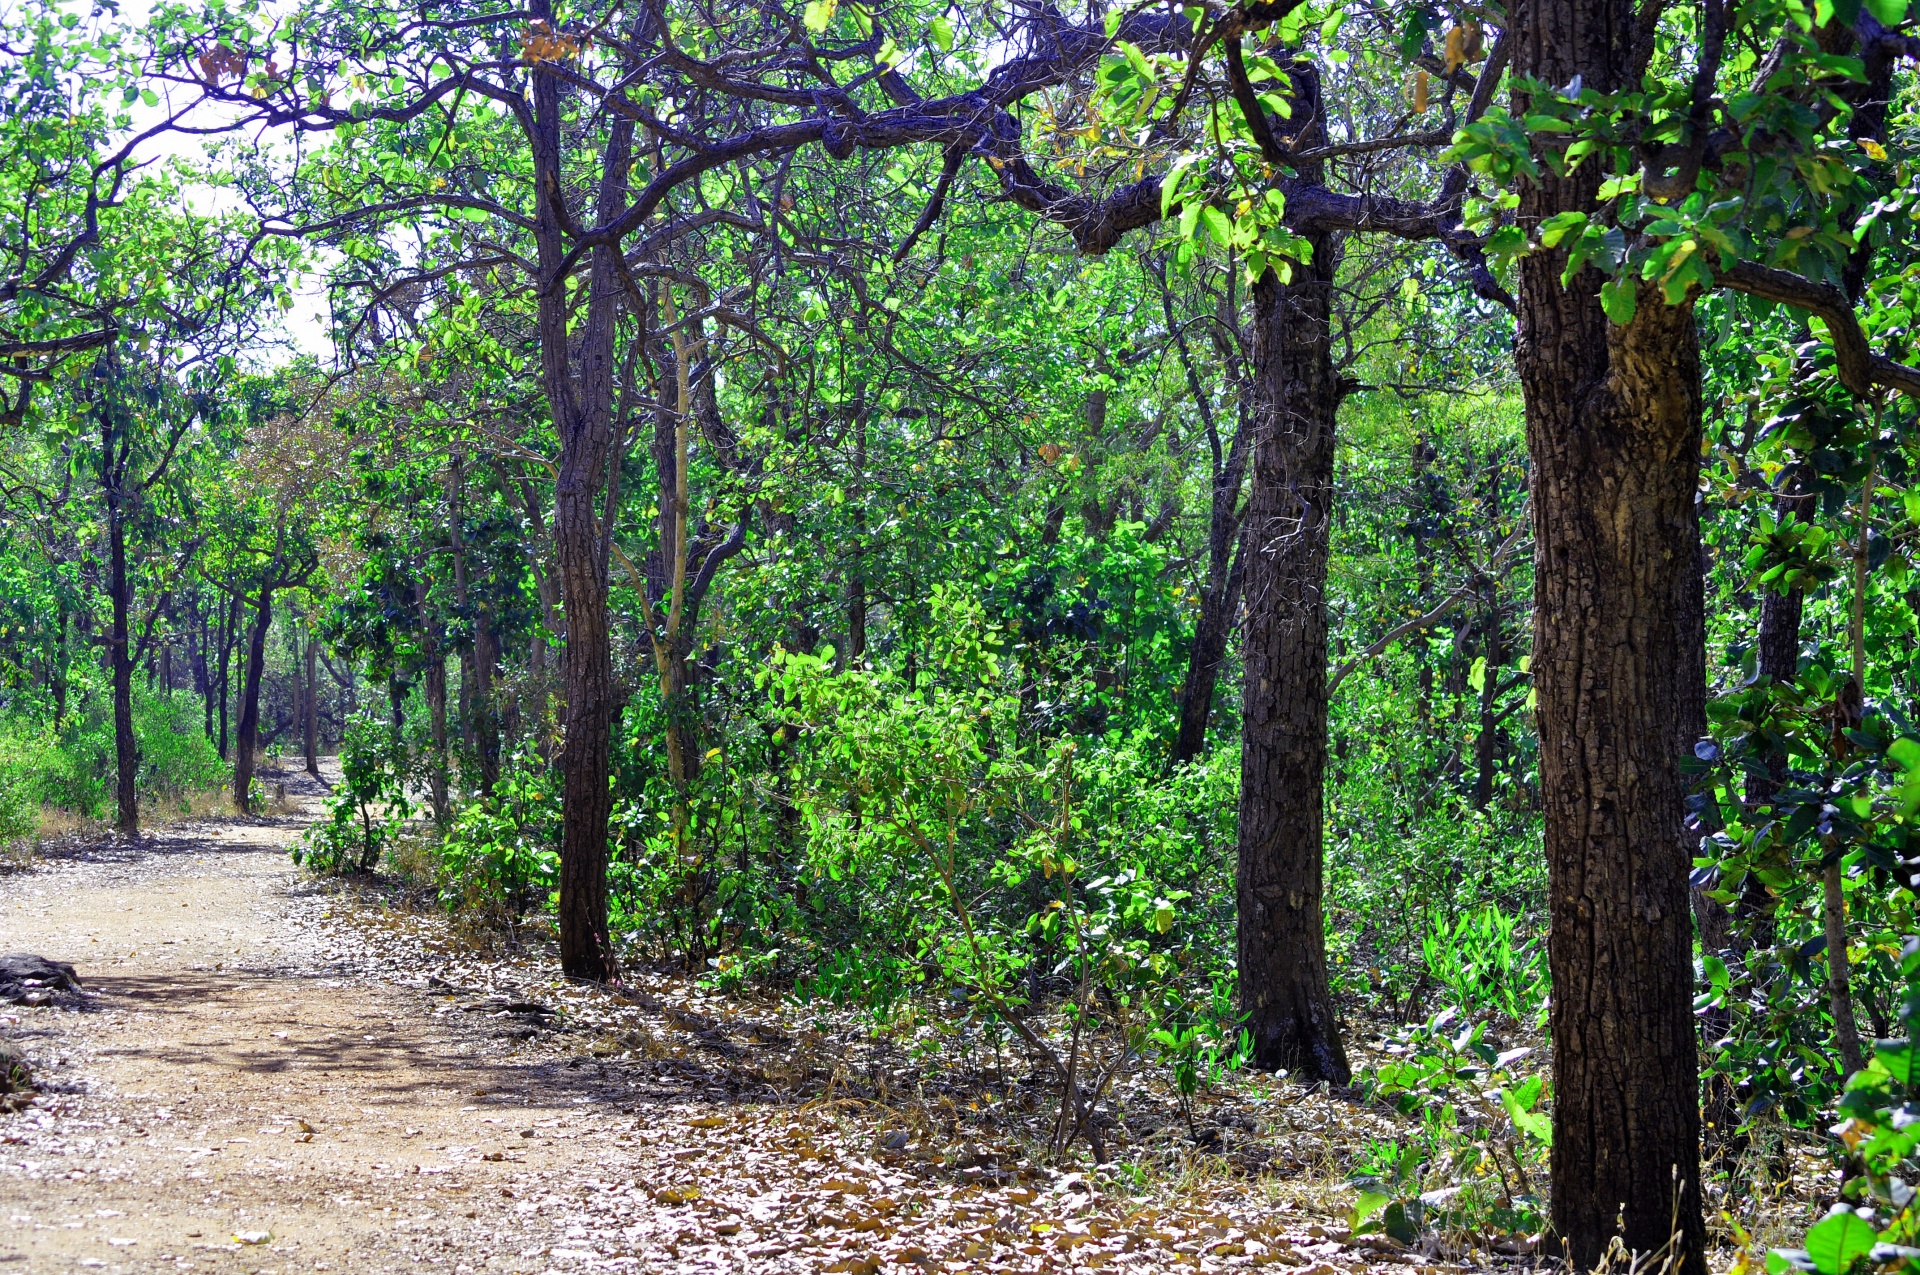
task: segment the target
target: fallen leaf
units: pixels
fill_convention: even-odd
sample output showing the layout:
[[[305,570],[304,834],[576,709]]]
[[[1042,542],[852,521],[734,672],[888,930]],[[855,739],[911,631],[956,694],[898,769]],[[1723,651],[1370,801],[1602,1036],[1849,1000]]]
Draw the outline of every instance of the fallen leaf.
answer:
[[[688,1127],[703,1129],[716,1128],[724,1125],[728,1122],[724,1117],[711,1116],[695,1118],[687,1121]]]
[[[235,1242],[247,1245],[258,1245],[266,1243],[273,1238],[271,1232],[265,1231],[245,1231],[233,1233],[232,1238]]]

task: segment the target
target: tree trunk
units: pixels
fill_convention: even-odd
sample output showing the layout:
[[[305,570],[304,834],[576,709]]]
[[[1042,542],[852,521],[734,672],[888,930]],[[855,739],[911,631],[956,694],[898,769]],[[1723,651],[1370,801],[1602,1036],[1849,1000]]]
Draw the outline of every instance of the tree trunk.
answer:
[[[251,813],[250,792],[259,744],[259,702],[267,640],[272,618],[271,602],[273,585],[263,580],[249,638],[234,758],[232,795],[235,807],[242,813]]]
[[[220,632],[220,646],[218,660],[218,752],[223,760],[229,760],[229,707],[231,683],[230,661],[239,628],[242,602],[241,594],[235,593],[230,595],[227,609]]]
[[[612,449],[615,328],[622,304],[620,249],[603,243],[591,250],[583,313],[572,291],[548,285],[537,293],[543,385],[560,443],[554,502],[555,557],[565,609],[567,702],[564,716],[563,803],[558,916],[562,969],[570,977],[601,981],[618,977],[609,930],[607,882],[611,733],[621,702],[612,667],[608,614],[608,581],[597,502]],[[542,276],[557,281],[569,250],[562,158],[562,107],[558,74],[537,68],[532,73],[533,108],[529,130],[535,168],[537,249]],[[623,120],[613,123],[602,162],[597,221],[613,219],[625,209],[633,125]],[[534,0],[534,17],[551,19],[551,0]]]
[[[1180,715],[1171,757],[1175,765],[1194,761],[1204,753],[1217,681],[1240,604],[1245,558],[1244,543],[1239,535],[1240,517],[1238,507],[1246,463],[1246,431],[1244,409],[1225,459],[1216,469],[1210,507],[1208,578],[1202,586],[1199,615],[1180,703]],[[1200,393],[1197,377],[1189,375],[1196,396]]]
[[[1636,316],[1624,327],[1607,321],[1592,269],[1562,288],[1563,251],[1528,256],[1521,262],[1516,356],[1531,454],[1536,577],[1533,662],[1549,879],[1553,1062],[1552,1225],[1576,1268],[1600,1263],[1616,1235],[1635,1253],[1650,1254],[1670,1244],[1681,1275],[1706,1275],[1699,1170],[1698,1048],[1692,1011],[1692,934],[1674,715],[1690,675],[1691,601],[1699,587],[1699,528],[1694,500],[1701,446],[1699,360],[1692,305],[1667,306],[1656,287],[1641,288]],[[1515,74],[1562,85],[1577,75],[1601,94],[1619,90],[1627,74],[1636,14],[1630,0],[1522,0],[1512,26]],[[1590,164],[1563,178],[1547,174],[1521,190],[1520,221],[1529,227],[1562,210],[1593,210],[1600,173]]]
[[[864,668],[867,651],[868,585],[866,575],[867,531],[866,502],[867,498],[866,481],[868,430],[868,410],[863,402],[856,404],[854,425],[855,437],[852,557],[847,588],[848,632],[848,656],[854,668]]]
[[[1255,1043],[1255,1065],[1345,1085],[1350,1078],[1326,971],[1322,906],[1323,792],[1327,733],[1325,589],[1338,389],[1330,355],[1330,308],[1333,248],[1328,235],[1312,236],[1312,264],[1295,267],[1294,282],[1283,286],[1270,270],[1254,286],[1253,378],[1254,474],[1243,534],[1244,587],[1242,784],[1236,886],[1240,996]]]
[[[126,838],[138,837],[137,773],[139,761],[131,708],[133,661],[130,645],[131,586],[127,570],[124,515],[117,489],[108,478],[107,506],[109,535],[112,624],[109,651],[113,697],[118,831]]]
[[[435,822],[445,826],[450,816],[448,793],[448,735],[446,657],[439,644],[439,636],[428,605],[428,589],[423,575],[415,584],[415,599],[422,638],[423,662],[423,687],[429,715],[430,744],[432,752],[428,769],[429,795]]]
[[[209,742],[214,742],[214,691],[211,668],[209,662],[210,637],[207,611],[196,606],[197,631],[194,646],[194,674],[197,684],[197,689],[203,701],[203,732]]]
[[[305,707],[304,738],[306,771],[316,779],[320,777],[318,756],[319,742],[319,687],[317,664],[317,636],[310,631],[306,636],[305,655]]]

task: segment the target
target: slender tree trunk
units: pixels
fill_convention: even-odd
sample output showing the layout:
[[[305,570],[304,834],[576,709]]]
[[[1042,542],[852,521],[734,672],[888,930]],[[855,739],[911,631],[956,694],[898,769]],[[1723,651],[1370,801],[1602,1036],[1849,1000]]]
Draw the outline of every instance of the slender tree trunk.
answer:
[[[1843,867],[1838,853],[1823,868],[1823,918],[1829,974],[1829,1001],[1835,1027],[1835,1041],[1845,1071],[1850,1075],[1863,1069],[1865,1061],[1853,1007],[1843,886]],[[1870,461],[1861,495],[1858,530],[1853,557],[1853,591],[1849,630],[1852,673],[1836,704],[1833,737],[1835,752],[1843,756],[1854,747],[1844,730],[1859,727],[1865,710],[1865,604],[1869,581],[1869,539],[1876,466]]]
[[[209,662],[210,636],[207,611],[196,606],[197,638],[195,643],[194,672],[198,684],[197,689],[203,701],[203,732],[209,742],[215,742],[214,711],[215,697],[211,667]]]
[[[53,728],[57,735],[65,719],[68,690],[66,651],[70,616],[63,606],[59,614],[58,645],[49,668],[49,676],[54,702]]]
[[[1708,735],[1705,579],[1709,563],[1704,542],[1698,545],[1694,570],[1685,582],[1682,609],[1676,616],[1676,626],[1682,633],[1680,678],[1674,706],[1674,756],[1681,758],[1691,756],[1696,745]],[[1697,932],[1703,951],[1719,952],[1730,943],[1732,917],[1729,910],[1699,887],[1690,887],[1690,899]],[[1680,838],[1680,849],[1691,874],[1692,860],[1699,854],[1700,833],[1683,820]],[[1712,1028],[1720,1024],[1703,1020],[1703,1025]]]
[[[1475,742],[1475,776],[1473,803],[1476,810],[1485,810],[1492,799],[1499,748],[1497,702],[1501,687],[1499,670],[1505,667],[1509,657],[1499,598],[1498,574],[1489,576],[1481,585],[1481,613],[1479,623],[1483,664]],[[1502,514],[1501,463],[1490,453],[1481,482],[1488,521],[1485,542],[1491,554],[1501,540],[1499,525]]]
[[[854,668],[863,667],[867,651],[868,585],[866,574],[867,532],[866,502],[867,498],[866,481],[869,412],[863,400],[856,406],[854,423],[855,437],[854,480],[853,484],[854,524],[852,559],[847,588],[847,602],[849,637],[849,658]]]
[[[1240,517],[1238,508],[1246,463],[1246,431],[1243,413],[1226,458],[1215,474],[1210,508],[1208,576],[1201,589],[1200,608],[1180,704],[1180,715],[1171,759],[1176,764],[1194,761],[1204,753],[1218,677],[1240,604],[1245,558],[1244,545],[1239,535]]]
[[[479,764],[483,791],[490,794],[499,778],[498,724],[493,704],[492,685],[498,651],[484,602],[476,605],[469,588],[469,567],[461,524],[464,487],[464,462],[456,456],[449,473],[449,529],[455,569],[456,593],[461,610],[473,616],[474,634],[473,648],[462,664],[462,711],[463,732],[469,752]]]
[[[230,594],[227,609],[221,626],[218,662],[218,750],[222,760],[229,760],[229,706],[231,683],[230,660],[239,629],[242,602],[240,593]]]
[[[251,813],[250,792],[259,746],[259,703],[268,634],[271,626],[273,585],[263,580],[249,637],[234,758],[232,795],[235,807],[243,813]]]
[[[133,663],[130,641],[131,584],[128,578],[123,510],[117,487],[110,478],[107,496],[112,624],[109,650],[114,706],[114,728],[117,781],[117,828],[124,837],[136,838],[138,834],[137,774],[139,761],[131,708]],[[110,441],[106,449],[110,455],[112,449]]]
[[[306,769],[314,778],[319,778],[319,685],[317,663],[317,636],[310,631],[306,636],[305,655],[305,712],[304,735]]]
[[[1329,235],[1312,236],[1312,264],[1295,267],[1294,282],[1283,286],[1270,271],[1255,284],[1253,348],[1254,442],[1252,490],[1244,528],[1243,747],[1237,885],[1239,994],[1255,1044],[1255,1065],[1344,1084],[1351,1078],[1328,982],[1323,925],[1323,790],[1327,741],[1325,589],[1338,389],[1330,356],[1330,306],[1333,250]]]
[[[1549,881],[1554,1105],[1550,1195],[1553,1227],[1576,1268],[1599,1264],[1615,1236],[1639,1254],[1673,1245],[1680,1275],[1706,1275],[1699,1166],[1698,1047],[1692,1011],[1692,933],[1674,714],[1689,676],[1690,600],[1699,587],[1699,529],[1694,499],[1701,445],[1699,361],[1692,305],[1667,306],[1656,287],[1641,288],[1636,316],[1624,327],[1607,321],[1592,269],[1561,287],[1562,251],[1531,255],[1521,262],[1516,356],[1531,453],[1536,576],[1533,660]],[[1514,74],[1563,85],[1577,75],[1601,94],[1620,90],[1627,75],[1637,10],[1630,0],[1520,0],[1511,30]],[[1593,210],[1600,173],[1591,165],[1563,178],[1549,173],[1522,189],[1519,220],[1529,226],[1563,210]]]
[[[569,288],[548,285],[539,291],[538,312],[543,384],[561,446],[554,504],[555,555],[567,625],[563,808],[558,916],[562,967],[567,976],[599,981],[618,976],[608,925],[607,868],[611,734],[621,699],[613,674],[608,614],[608,581],[598,516],[599,495],[612,450],[615,325],[622,305],[619,247],[601,243],[590,252],[583,313]],[[531,74],[533,107],[530,129],[536,184],[536,239],[541,271],[556,284],[569,244],[563,180],[560,84],[556,72],[535,68]],[[599,219],[617,217],[625,205],[633,126],[617,120],[602,160]],[[551,0],[534,0],[534,16],[551,19]]]
[[[446,658],[439,644],[439,636],[428,605],[428,590],[423,576],[416,581],[416,603],[422,636],[424,693],[427,703],[432,754],[428,768],[429,796],[436,823],[445,825],[450,817],[448,794],[448,738]]]

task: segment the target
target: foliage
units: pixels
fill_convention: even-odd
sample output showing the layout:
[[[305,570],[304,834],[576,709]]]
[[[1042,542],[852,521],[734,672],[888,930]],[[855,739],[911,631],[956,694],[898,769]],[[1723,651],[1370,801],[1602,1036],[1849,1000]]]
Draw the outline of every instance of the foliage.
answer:
[[[404,826],[413,809],[407,793],[410,771],[406,749],[387,723],[365,715],[349,726],[340,756],[342,778],[329,802],[327,820],[310,826],[292,852],[294,861],[328,873],[368,873],[375,869],[383,852]]]

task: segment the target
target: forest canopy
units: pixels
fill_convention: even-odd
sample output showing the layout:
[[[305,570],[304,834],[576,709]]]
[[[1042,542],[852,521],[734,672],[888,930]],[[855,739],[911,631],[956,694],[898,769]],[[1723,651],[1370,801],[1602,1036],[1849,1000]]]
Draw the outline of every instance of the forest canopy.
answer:
[[[1109,1161],[1119,1074],[1160,1066],[1187,1097],[1229,1071],[1282,1073],[1417,1117],[1408,1145],[1367,1164],[1354,1230],[1532,1235],[1587,1270],[1619,1243],[1694,1274],[1725,1247],[1776,1273],[1904,1266],[1920,1252],[1909,1014],[1920,998],[1915,692],[1920,263],[1920,23],[1904,0],[1510,0],[1509,4],[1284,0],[1060,7],[993,0],[594,0],[104,4],[2,0],[0,78],[0,840],[96,820],[124,838],[185,808],[261,809],[265,760],[296,755],[333,793],[298,855],[313,872],[398,877],[432,904],[553,949],[567,976],[604,984],[645,966],[1017,1046],[1059,1104],[1051,1151]],[[1769,1256],[1741,1219],[1775,1164],[1754,1147],[1824,1148],[1842,1183]]]

